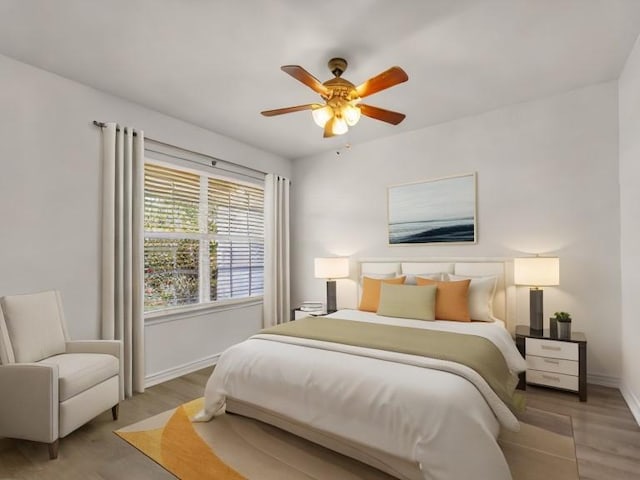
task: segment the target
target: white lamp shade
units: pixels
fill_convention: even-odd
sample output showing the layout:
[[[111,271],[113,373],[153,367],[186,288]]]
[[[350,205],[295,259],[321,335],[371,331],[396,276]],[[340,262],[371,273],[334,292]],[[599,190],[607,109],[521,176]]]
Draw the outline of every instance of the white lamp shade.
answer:
[[[324,128],[326,122],[334,116],[333,110],[330,106],[326,105],[325,106],[318,108],[312,110],[312,116],[314,121],[319,127]]]
[[[314,274],[315,278],[323,278],[327,279],[344,278],[349,276],[349,259],[346,257],[333,257],[329,258],[314,258]]]
[[[360,108],[350,103],[344,106],[342,111],[342,115],[348,126],[353,126],[357,124],[361,116],[361,112]]]
[[[552,286],[559,285],[559,258],[555,257],[528,257],[524,258],[518,258],[514,259],[514,283],[517,285],[540,286]]]
[[[333,120],[332,127],[331,125],[331,130],[334,135],[341,135],[345,134],[348,130],[348,126],[344,118],[336,116],[331,120]]]

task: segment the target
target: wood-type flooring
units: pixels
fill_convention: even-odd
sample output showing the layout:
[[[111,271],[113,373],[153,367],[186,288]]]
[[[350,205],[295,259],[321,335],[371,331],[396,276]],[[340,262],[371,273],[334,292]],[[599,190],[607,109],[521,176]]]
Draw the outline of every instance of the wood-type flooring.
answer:
[[[59,459],[50,462],[46,445],[32,442],[0,438],[0,480],[119,480],[123,479],[150,480],[170,479],[174,477],[114,434],[114,430],[172,408],[202,395],[205,383],[212,369],[207,368],[152,387],[121,403],[119,421],[113,422],[109,410],[60,441]],[[589,384],[588,402],[580,403],[576,395],[529,386],[526,392],[528,405],[534,408],[571,416],[581,480],[640,480],[640,429],[618,390]]]

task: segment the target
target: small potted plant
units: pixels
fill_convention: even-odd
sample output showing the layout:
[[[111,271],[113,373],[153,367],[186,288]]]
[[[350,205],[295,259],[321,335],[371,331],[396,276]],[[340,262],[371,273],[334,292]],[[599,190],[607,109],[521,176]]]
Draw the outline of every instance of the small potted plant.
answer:
[[[571,315],[566,312],[555,312],[553,319],[557,324],[557,332],[558,338],[563,339],[569,339],[571,336]]]

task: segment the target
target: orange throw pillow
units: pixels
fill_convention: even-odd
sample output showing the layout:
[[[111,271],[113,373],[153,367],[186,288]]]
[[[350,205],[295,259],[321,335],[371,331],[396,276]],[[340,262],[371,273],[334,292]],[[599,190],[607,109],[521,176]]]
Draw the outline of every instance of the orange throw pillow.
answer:
[[[471,279],[459,281],[437,281],[425,278],[417,277],[417,285],[437,285],[435,312],[436,319],[470,322],[471,320],[468,305],[468,290]]]
[[[364,276],[362,280],[362,294],[359,309],[364,311],[377,312],[379,304],[380,298],[381,284],[382,282],[392,284],[404,284],[405,276],[386,279],[377,279]]]

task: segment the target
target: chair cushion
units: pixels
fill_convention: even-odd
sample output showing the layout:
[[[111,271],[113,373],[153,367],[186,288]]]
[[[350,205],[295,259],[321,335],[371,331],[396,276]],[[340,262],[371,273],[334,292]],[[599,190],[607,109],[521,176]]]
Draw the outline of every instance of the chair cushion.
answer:
[[[62,402],[114,376],[119,374],[119,366],[118,359],[112,355],[104,354],[75,353],[67,354],[55,355],[37,363],[52,365],[57,365],[59,373],[59,401]]]
[[[48,357],[65,352],[65,336],[61,309],[57,292],[53,291],[49,291],[40,293],[10,296],[5,296],[1,300],[7,332],[15,358],[16,363],[36,362]]]

